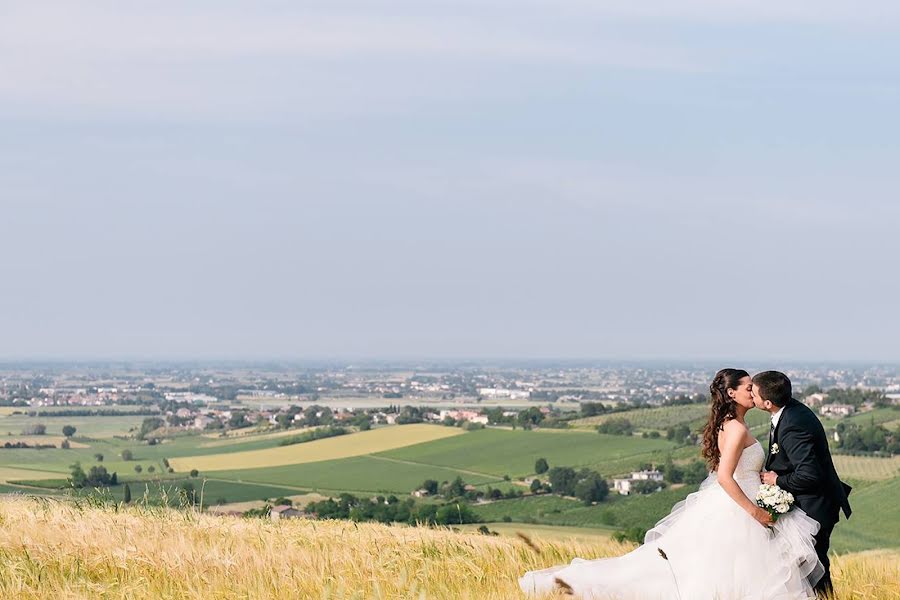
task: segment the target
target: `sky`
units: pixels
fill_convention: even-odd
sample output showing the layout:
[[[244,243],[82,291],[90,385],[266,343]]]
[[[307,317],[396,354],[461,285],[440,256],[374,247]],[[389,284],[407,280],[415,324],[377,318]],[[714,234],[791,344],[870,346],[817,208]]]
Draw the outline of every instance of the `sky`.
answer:
[[[893,2],[610,1],[496,0],[418,1],[30,1],[0,2],[0,359],[547,358],[900,361],[900,201],[900,4]]]

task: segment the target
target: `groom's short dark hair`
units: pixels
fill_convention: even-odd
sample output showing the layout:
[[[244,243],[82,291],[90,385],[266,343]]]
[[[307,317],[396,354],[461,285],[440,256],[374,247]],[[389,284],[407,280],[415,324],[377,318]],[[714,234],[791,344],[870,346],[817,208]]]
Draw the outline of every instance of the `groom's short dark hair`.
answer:
[[[783,407],[792,398],[792,385],[790,379],[783,373],[776,371],[767,371],[756,374],[752,379],[752,383],[758,386],[760,395],[762,399],[770,402],[777,407]]]

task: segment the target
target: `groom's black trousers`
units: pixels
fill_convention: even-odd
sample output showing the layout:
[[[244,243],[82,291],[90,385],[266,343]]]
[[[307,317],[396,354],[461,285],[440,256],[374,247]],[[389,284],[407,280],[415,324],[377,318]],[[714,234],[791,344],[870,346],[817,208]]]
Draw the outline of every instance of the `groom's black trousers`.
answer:
[[[828,552],[830,545],[830,536],[836,523],[832,521],[827,523],[822,523],[819,531],[815,537],[815,549],[819,559],[824,567],[825,571],[823,576],[815,586],[815,590],[820,597],[830,597],[833,593],[833,588],[830,573],[830,561],[828,556]]]

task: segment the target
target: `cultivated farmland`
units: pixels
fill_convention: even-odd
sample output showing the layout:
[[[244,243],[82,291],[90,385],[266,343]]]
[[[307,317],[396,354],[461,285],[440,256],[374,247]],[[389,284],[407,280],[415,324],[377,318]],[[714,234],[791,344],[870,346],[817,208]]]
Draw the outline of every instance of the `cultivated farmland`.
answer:
[[[299,444],[247,451],[184,457],[171,459],[170,464],[178,471],[199,470],[204,472],[226,470],[263,468],[310,463],[358,456],[450,437],[464,437],[463,430],[435,425],[415,424],[381,428],[349,435],[335,437]]]

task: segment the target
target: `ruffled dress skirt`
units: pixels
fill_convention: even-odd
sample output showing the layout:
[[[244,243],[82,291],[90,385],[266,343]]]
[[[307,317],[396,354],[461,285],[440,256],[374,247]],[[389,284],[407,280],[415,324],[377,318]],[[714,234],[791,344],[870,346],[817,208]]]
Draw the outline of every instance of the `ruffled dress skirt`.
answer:
[[[527,573],[519,580],[521,589],[531,597],[560,589],[557,580],[566,583],[578,599],[591,600],[795,600],[816,598],[812,587],[825,572],[815,552],[813,536],[819,531],[819,523],[797,508],[779,518],[772,529],[764,528],[735,503],[719,485],[713,472],[697,491],[680,503],[646,535],[644,545],[621,557],[594,560],[574,559],[571,564]],[[758,471],[742,473],[736,480],[749,498],[754,498],[759,485]]]

